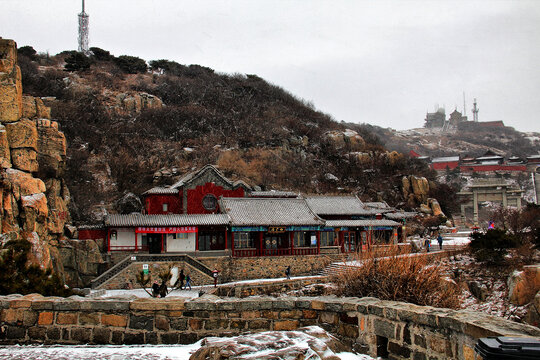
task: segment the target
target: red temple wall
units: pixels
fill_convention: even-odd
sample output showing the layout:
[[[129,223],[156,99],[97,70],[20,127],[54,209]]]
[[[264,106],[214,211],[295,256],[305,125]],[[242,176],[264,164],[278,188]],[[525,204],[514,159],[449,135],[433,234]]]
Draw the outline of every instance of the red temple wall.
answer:
[[[207,210],[203,207],[202,202],[203,198],[208,194],[213,194],[218,200],[221,196],[226,197],[244,197],[245,193],[243,188],[239,188],[235,190],[227,190],[220,186],[218,186],[213,183],[207,183],[202,186],[198,186],[194,189],[187,189],[187,214],[204,214],[219,213],[219,204],[214,211]]]
[[[449,162],[442,162],[432,163],[432,169],[437,170],[444,170],[448,167],[451,170],[456,168],[459,166],[458,161],[451,161]]]
[[[166,214],[170,213],[175,214],[180,214],[183,212],[182,205],[182,196],[181,191],[178,195],[166,194],[152,194],[147,196],[145,200],[145,209],[147,214]],[[168,204],[168,211],[166,212],[163,211],[163,206],[164,202]]]

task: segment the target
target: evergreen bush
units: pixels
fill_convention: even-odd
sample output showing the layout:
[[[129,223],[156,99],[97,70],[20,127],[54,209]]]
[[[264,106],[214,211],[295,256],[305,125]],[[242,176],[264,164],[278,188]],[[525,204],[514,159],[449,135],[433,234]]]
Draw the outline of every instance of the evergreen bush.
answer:
[[[66,288],[58,276],[52,273],[51,269],[43,270],[37,265],[27,265],[28,255],[31,245],[27,240],[11,240],[6,243],[1,250],[0,259],[0,295],[15,294],[23,294],[38,293],[47,296],[67,296],[72,295],[72,291]]]
[[[475,232],[471,234],[470,250],[477,261],[492,264],[499,264],[503,262],[505,257],[508,253],[508,249],[514,248],[518,246],[519,242],[516,236],[511,234],[508,234],[506,230],[500,229],[488,229],[485,233],[479,232]]]

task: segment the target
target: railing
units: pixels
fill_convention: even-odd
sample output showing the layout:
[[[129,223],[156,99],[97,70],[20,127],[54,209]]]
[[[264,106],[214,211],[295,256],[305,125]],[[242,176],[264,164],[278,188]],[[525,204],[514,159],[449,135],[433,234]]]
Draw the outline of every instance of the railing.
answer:
[[[109,270],[99,276],[91,281],[91,287],[95,289],[114,277],[130,265],[136,262],[180,262],[182,261],[190,265],[196,269],[210,277],[212,277],[212,270],[202,263],[190,256],[184,254],[180,255],[175,255],[165,254],[161,255],[155,254],[133,254],[128,256]]]
[[[319,254],[319,249],[315,247],[311,248],[298,248],[290,249],[292,248],[272,249],[257,249],[253,248],[241,249],[235,249],[231,252],[233,257],[246,257],[269,256],[279,256],[302,255],[314,255]]]

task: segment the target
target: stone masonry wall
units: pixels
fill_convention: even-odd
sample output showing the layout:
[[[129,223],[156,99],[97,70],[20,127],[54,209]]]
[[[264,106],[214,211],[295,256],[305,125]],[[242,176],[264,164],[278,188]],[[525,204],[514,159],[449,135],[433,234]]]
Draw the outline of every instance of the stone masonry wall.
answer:
[[[209,296],[187,301],[181,298],[168,297],[163,299],[139,299],[133,300],[119,299],[89,300],[82,298],[45,298],[40,295],[32,294],[27,296],[13,295],[0,298],[0,344],[42,343],[47,344],[173,344],[192,343],[205,336],[231,336],[250,331],[291,330],[304,326],[319,325],[332,333],[352,341],[356,346],[373,356],[385,355],[392,359],[474,359],[473,347],[478,338],[489,336],[540,336],[540,329],[479,313],[419,306],[371,298],[297,297],[274,298],[262,297],[241,299],[233,298],[222,299],[214,296]]]

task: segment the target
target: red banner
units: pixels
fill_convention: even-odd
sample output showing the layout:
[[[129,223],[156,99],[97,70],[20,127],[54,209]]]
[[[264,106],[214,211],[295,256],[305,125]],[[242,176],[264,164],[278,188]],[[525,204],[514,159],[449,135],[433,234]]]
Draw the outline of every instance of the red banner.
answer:
[[[136,233],[194,233],[198,232],[198,227],[194,226],[184,226],[180,227],[137,227],[136,229]]]

